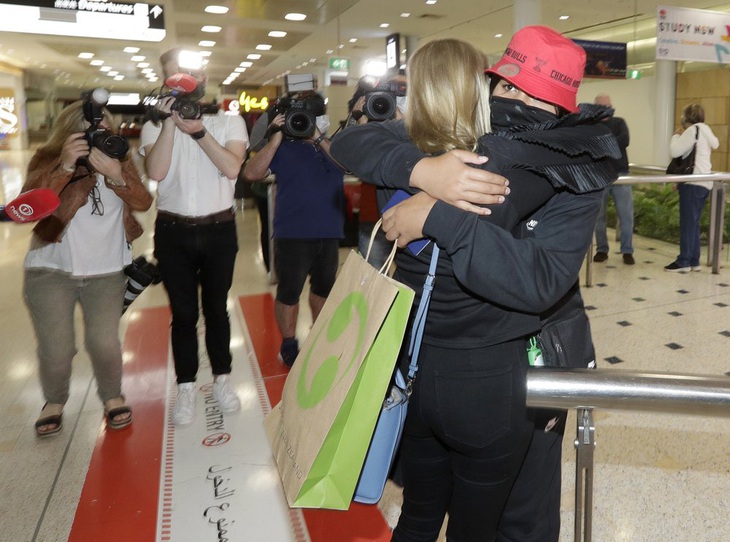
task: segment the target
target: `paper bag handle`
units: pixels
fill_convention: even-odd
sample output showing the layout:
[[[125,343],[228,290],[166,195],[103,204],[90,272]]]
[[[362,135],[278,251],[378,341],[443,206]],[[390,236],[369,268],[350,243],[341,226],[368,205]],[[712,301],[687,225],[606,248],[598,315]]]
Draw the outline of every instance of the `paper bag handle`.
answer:
[[[383,265],[379,270],[379,273],[384,274],[389,274],[393,262],[397,251],[397,240],[393,242],[393,246],[389,255],[386,259]],[[365,260],[368,261],[373,244],[374,244],[376,235],[382,224],[382,218],[380,218],[373,227],[368,245],[367,251],[365,256]]]

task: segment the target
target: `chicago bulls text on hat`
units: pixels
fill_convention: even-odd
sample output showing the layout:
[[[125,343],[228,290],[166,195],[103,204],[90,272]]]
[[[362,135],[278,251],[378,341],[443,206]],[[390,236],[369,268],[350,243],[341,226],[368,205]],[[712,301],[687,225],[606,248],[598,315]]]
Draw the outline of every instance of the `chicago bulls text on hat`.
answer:
[[[586,59],[585,51],[581,47],[551,28],[544,26],[527,26],[515,33],[500,60],[486,72],[506,80],[531,96],[545,102],[557,105],[571,112],[577,111],[576,96],[583,75]]]

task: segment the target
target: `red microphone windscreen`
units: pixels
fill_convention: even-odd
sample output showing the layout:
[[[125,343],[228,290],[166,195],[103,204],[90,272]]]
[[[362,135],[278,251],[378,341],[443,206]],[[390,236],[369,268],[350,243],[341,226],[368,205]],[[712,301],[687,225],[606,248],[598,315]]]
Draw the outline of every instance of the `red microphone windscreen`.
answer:
[[[174,91],[186,93],[192,93],[196,88],[198,83],[195,77],[189,74],[183,73],[177,73],[172,75],[165,80],[165,86]]]
[[[51,214],[60,205],[60,200],[57,194],[53,190],[46,188],[39,188],[25,192],[6,204],[4,211],[8,218],[17,223],[24,223],[37,221]]]

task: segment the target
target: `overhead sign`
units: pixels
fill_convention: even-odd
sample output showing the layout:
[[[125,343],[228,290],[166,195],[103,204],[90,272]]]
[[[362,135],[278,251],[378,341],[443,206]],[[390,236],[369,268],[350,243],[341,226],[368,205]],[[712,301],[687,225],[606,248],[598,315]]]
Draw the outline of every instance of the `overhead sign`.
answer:
[[[657,6],[657,41],[656,58],[668,60],[685,60],[724,63],[730,63],[730,14],[721,12],[666,6]]]
[[[387,73],[392,76],[398,73],[400,66],[400,35],[397,33],[389,35],[386,39],[386,65]]]
[[[103,0],[0,0],[0,31],[54,35],[117,39],[129,41],[161,41],[165,38],[164,9],[161,4],[152,4]]]
[[[627,60],[627,47],[625,43],[584,40],[574,39],[573,41],[584,49],[586,53],[586,64],[584,72],[586,77],[605,78],[618,78],[622,79],[626,78]]]
[[[334,70],[339,71],[349,72],[350,64],[350,60],[346,58],[329,58],[329,65],[330,69]]]

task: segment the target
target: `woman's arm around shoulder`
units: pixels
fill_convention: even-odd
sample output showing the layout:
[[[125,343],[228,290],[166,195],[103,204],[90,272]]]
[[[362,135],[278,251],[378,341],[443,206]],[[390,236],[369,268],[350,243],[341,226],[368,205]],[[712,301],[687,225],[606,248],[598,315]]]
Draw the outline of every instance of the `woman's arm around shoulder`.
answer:
[[[469,290],[491,301],[516,310],[539,313],[549,308],[560,299],[577,279],[592,237],[595,221],[601,206],[602,190],[578,195],[565,191],[553,196],[544,207],[521,226],[531,237],[517,238],[486,219],[440,202],[435,204],[429,214],[423,229],[424,234],[435,239],[438,244],[451,257],[455,276]]]
[[[412,170],[421,159],[427,156],[408,140],[404,124],[400,121],[385,121],[383,122],[373,122],[349,127],[341,131],[331,140],[330,153],[335,160],[354,175],[371,184],[378,186],[405,190],[412,193],[409,183]]]

